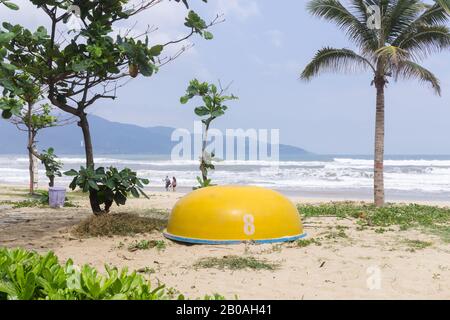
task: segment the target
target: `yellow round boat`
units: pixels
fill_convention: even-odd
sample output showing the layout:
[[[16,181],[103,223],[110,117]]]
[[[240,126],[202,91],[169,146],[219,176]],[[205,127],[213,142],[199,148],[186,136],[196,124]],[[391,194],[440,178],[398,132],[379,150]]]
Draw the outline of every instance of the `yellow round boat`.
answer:
[[[250,241],[261,243],[292,241],[305,236],[299,213],[293,203],[283,195],[275,191],[265,188],[249,186],[214,186],[196,190],[185,196],[177,202],[172,210],[165,236],[170,239],[183,242],[205,244],[232,244]]]

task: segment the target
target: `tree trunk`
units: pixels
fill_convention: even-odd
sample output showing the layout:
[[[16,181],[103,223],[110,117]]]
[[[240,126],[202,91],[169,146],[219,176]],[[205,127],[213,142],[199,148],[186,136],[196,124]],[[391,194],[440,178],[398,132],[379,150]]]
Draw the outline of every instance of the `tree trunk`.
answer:
[[[35,175],[35,170],[34,172],[35,166],[35,160],[33,154],[32,149],[34,145],[35,133],[34,135],[32,124],[32,111],[33,105],[30,103],[28,103],[27,116],[26,120],[23,122],[26,124],[28,136],[27,146],[29,159],[29,193],[30,195],[34,195],[35,189],[34,190],[35,179],[34,181]]]
[[[385,80],[381,77],[375,79],[376,93],[376,114],[375,137],[374,169],[374,201],[376,207],[380,207],[384,206],[385,201],[384,180],[384,147],[385,125],[385,105],[384,92]]]
[[[206,146],[207,148],[208,133],[210,124],[209,122],[205,124],[204,133],[203,131],[202,151],[201,162],[200,169],[202,174],[202,178],[204,182],[208,179],[208,171],[206,167],[207,163]]]
[[[49,178],[49,187],[54,187],[54,182],[55,176],[51,176],[47,178]]]
[[[82,115],[79,115],[80,120],[78,124],[81,128],[83,133],[86,161],[86,167],[91,167],[95,169],[92,140],[87,116],[84,112]],[[103,213],[98,200],[98,195],[96,190],[90,189],[89,194],[90,204],[92,210],[95,215],[99,215]]]
[[[34,172],[35,165],[34,160],[35,162],[34,156],[31,151],[28,152],[29,160],[29,193],[30,195],[34,195],[35,190],[34,186],[35,182],[34,178],[35,176],[35,170]]]

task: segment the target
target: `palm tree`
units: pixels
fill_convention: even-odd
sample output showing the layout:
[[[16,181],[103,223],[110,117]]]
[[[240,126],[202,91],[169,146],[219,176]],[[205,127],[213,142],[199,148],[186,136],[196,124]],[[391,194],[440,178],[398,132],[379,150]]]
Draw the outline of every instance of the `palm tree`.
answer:
[[[311,0],[306,7],[312,15],[334,22],[339,28],[343,30],[358,49],[359,53],[346,48],[340,49],[325,47],[318,51],[313,59],[305,68],[301,75],[302,80],[309,80],[325,71],[338,72],[354,71],[358,69],[371,71],[373,76],[372,84],[376,90],[376,120],[374,170],[374,197],[375,205],[379,207],[384,205],[384,179],[383,174],[384,156],[385,116],[385,88],[389,82],[387,78],[400,79],[414,78],[429,84],[439,96],[441,91],[439,81],[433,73],[419,64],[421,60],[433,53],[441,51],[450,47],[450,34],[449,29],[445,24],[448,20],[448,13],[437,3],[432,6],[424,4],[422,0],[347,0],[348,6],[343,5],[340,0]],[[368,5],[377,6],[380,13],[380,25],[376,26],[369,23],[372,16],[368,9]]]

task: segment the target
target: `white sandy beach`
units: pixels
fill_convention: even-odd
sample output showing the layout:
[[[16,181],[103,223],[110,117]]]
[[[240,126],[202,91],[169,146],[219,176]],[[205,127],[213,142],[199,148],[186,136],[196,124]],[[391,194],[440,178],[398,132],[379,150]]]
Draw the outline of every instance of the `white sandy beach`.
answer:
[[[450,246],[437,237],[417,230],[399,231],[395,226],[382,233],[377,233],[374,229],[360,230],[353,219],[340,219],[333,217],[310,218],[303,222],[309,238],[320,239],[320,245],[313,244],[306,247],[298,247],[294,243],[257,245],[249,244],[226,246],[189,246],[169,241],[159,232],[133,237],[107,237],[80,239],[70,232],[73,226],[91,214],[86,200],[77,195],[74,201],[81,207],[60,209],[32,208],[12,209],[6,205],[0,206],[0,246],[14,247],[21,246],[43,252],[53,250],[62,261],[71,258],[79,265],[87,263],[102,269],[104,264],[111,264],[120,267],[127,267],[131,270],[152,270],[150,277],[155,284],[159,281],[192,298],[214,293],[222,294],[228,298],[253,299],[450,299]],[[272,271],[197,269],[192,266],[198,259],[206,257],[221,257],[227,255],[252,256],[279,264],[279,269]],[[170,209],[183,194],[170,192],[154,192],[149,200],[142,199],[132,200],[123,208],[114,207],[113,212],[130,212],[142,215],[149,214],[151,208]],[[127,248],[134,241],[143,239],[165,240],[167,246],[165,250],[152,249],[129,252]],[[1,186],[0,199],[20,199],[18,188]],[[381,278],[381,288],[370,291],[367,284],[374,270],[379,270]],[[431,246],[416,251],[408,245],[408,240],[418,240],[432,242]],[[292,197],[293,202],[311,203],[311,199]],[[340,230],[344,231],[345,237],[339,235]],[[329,201],[329,198],[314,201]]]

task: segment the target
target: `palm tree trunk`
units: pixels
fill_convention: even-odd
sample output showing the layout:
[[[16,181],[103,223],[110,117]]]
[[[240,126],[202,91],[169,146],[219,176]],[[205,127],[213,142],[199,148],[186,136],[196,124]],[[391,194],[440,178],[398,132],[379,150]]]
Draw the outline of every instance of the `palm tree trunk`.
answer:
[[[82,115],[79,115],[80,120],[78,124],[81,128],[83,133],[86,161],[86,166],[91,167],[95,169],[94,162],[93,147],[87,115],[83,113]],[[94,215],[99,215],[103,213],[103,212],[100,206],[98,198],[98,194],[96,190],[90,189],[89,194],[90,203],[92,211],[93,211]]]
[[[384,206],[385,201],[384,180],[384,148],[385,126],[385,102],[384,93],[385,79],[375,79],[376,93],[376,114],[375,137],[374,169],[374,201],[376,207],[380,207]]]

